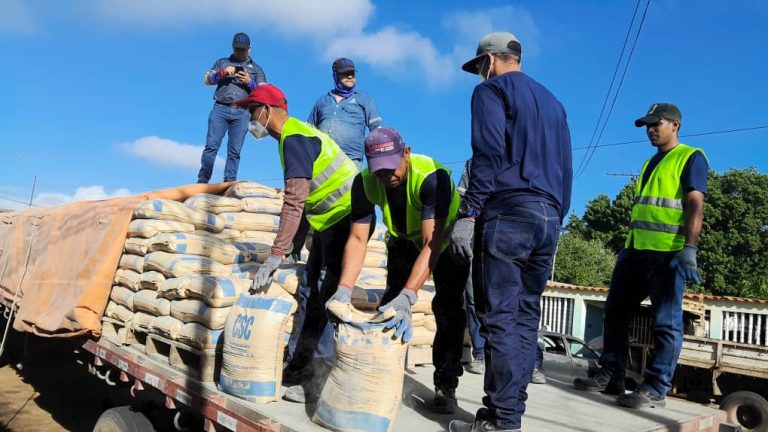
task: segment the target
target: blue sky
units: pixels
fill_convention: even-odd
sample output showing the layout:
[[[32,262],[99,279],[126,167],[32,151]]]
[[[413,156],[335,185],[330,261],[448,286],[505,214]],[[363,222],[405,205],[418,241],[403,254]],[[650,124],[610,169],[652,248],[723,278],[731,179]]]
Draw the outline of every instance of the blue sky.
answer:
[[[567,108],[574,148],[585,147],[590,140],[635,7],[635,1],[437,2],[350,0],[327,1],[101,0],[4,0],[0,5],[0,194],[0,208],[24,207],[7,199],[28,202],[34,175],[37,179],[35,205],[52,205],[79,199],[98,199],[195,182],[214,88],[202,85],[202,76],[217,58],[230,55],[232,34],[241,30],[251,35],[253,59],[264,68],[268,80],[287,92],[290,114],[304,120],[316,99],[332,87],[330,64],[338,56],[352,57],[358,68],[358,89],[374,95],[386,124],[397,128],[414,151],[450,164],[458,178],[462,160],[469,158],[469,98],[478,78],[460,71],[460,64],[474,55],[479,38],[492,31],[511,31],[523,44],[523,70],[548,87]],[[768,125],[768,48],[768,3],[762,1],[652,0],[634,55],[600,144],[646,139],[643,131],[631,123],[655,101],[677,102],[684,115],[682,134]],[[599,148],[574,186],[572,211],[582,214],[585,204],[600,192],[613,196],[629,179],[606,173],[636,173],[653,150],[647,142]],[[683,139],[686,143],[704,148],[715,171],[752,166],[768,172],[768,128],[754,131]],[[274,139],[257,142],[248,136],[243,151],[238,177],[280,186],[281,171]],[[213,180],[221,180],[223,161],[218,161]],[[574,163],[577,167],[585,150],[574,150]]]

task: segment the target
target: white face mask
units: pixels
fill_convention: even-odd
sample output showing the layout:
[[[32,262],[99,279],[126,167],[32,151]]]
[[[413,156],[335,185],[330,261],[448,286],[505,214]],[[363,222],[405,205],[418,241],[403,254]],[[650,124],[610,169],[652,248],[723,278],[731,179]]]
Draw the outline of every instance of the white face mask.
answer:
[[[259,123],[258,118],[249,122],[249,131],[254,138],[258,141],[266,137],[269,133],[265,126]],[[269,114],[267,118],[267,124],[269,120]],[[262,115],[260,113],[259,117]]]
[[[482,65],[485,65],[485,63],[490,57],[490,64],[486,73],[483,77],[482,71],[483,67],[482,66],[478,67],[478,75],[480,79],[480,83],[490,78],[490,75],[491,69],[493,65],[493,56],[490,55],[484,59]]]

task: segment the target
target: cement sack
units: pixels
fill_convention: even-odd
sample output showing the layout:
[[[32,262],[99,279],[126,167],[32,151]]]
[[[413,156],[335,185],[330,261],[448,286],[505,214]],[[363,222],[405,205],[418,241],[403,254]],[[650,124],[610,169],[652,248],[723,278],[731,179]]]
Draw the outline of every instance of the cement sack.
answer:
[[[199,194],[191,197],[184,201],[184,204],[190,207],[216,214],[226,212],[238,212],[242,210],[241,200],[233,198],[209,194]]]
[[[214,233],[203,230],[195,230],[192,234],[201,235],[205,235],[214,237],[220,240],[229,241],[239,239],[241,238],[241,232],[236,230],[230,229],[224,229],[220,232]]]
[[[403,387],[405,358],[408,345],[399,338],[393,340],[391,331],[384,331],[385,323],[395,315],[391,309],[384,313],[368,313],[355,310],[349,303],[331,302],[328,310],[340,319],[334,337],[336,355],[332,369],[322,391],[312,418],[313,422],[332,430],[343,432],[391,432],[401,402]]]
[[[357,282],[359,285],[367,287],[386,288],[386,276],[371,274],[361,273],[367,269],[363,268],[358,278]]]
[[[152,323],[156,317],[154,315],[148,314],[144,312],[134,312],[133,318],[131,322],[131,326],[134,331],[149,332],[151,329]]]
[[[387,269],[387,258],[386,254],[375,252],[368,251],[366,254],[363,266],[369,268],[378,268]]]
[[[177,319],[170,316],[157,316],[152,322],[150,331],[161,336],[174,340],[178,337],[183,327],[184,323]]]
[[[165,277],[162,273],[155,271],[148,271],[141,274],[139,278],[139,283],[138,285],[139,289],[148,289],[157,291],[160,285],[166,281]]]
[[[246,250],[250,255],[250,260],[257,262],[262,263],[268,258],[271,253],[271,249],[272,245],[271,243],[243,241],[235,241],[234,246],[240,249]]]
[[[259,231],[272,232],[276,233],[279,227],[280,221],[279,216],[241,212],[235,213],[223,213],[219,215],[225,223],[224,227],[228,229],[234,229],[240,231]]]
[[[134,217],[138,219],[147,219],[168,220],[192,224],[198,229],[214,232],[220,232],[224,227],[224,223],[216,214],[190,207],[177,201],[162,199],[154,199],[141,202],[134,211]]]
[[[412,313],[420,312],[429,315],[433,315],[432,308],[432,301],[434,298],[434,292],[423,289],[420,289],[417,294],[418,298],[416,303],[412,307]]]
[[[147,254],[145,265],[147,270],[153,270],[161,272],[167,277],[178,277],[190,274],[227,275],[231,273],[231,267],[226,265],[221,264],[210,258],[193,255],[175,254],[160,251]]]
[[[210,329],[223,329],[227,316],[231,307],[213,308],[209,306],[203,301],[194,299],[187,299],[183,300],[171,301],[170,315],[186,323],[199,323]]]
[[[435,332],[430,330],[425,327],[421,326],[414,326],[412,336],[409,344],[413,346],[420,345],[433,345],[434,340],[435,336]]]
[[[119,285],[127,288],[133,291],[138,291],[141,274],[133,270],[119,268],[115,274],[114,282]]]
[[[363,267],[360,273],[360,277],[369,276],[375,278],[380,278],[386,280],[387,272],[386,268]]]
[[[374,241],[378,241],[385,242],[386,244],[387,234],[387,229],[385,226],[381,225],[377,225],[374,230],[374,232],[369,240]]]
[[[297,301],[279,285],[272,283],[267,290],[253,294],[244,292],[232,308],[226,322],[222,354],[222,362],[219,386],[224,392],[253,402],[266,403],[278,400],[281,394],[281,385],[284,353],[293,323],[293,316],[297,308]]]
[[[369,240],[368,244],[367,245],[367,251],[379,252],[380,253],[386,254],[387,250],[387,247],[385,242],[377,240]]]
[[[176,340],[184,344],[203,350],[208,350],[217,349],[220,342],[222,342],[223,329],[213,330],[197,323],[186,323],[181,329],[177,335]]]
[[[175,233],[173,234],[161,234],[151,238],[149,248],[151,252],[161,251],[180,254],[187,254],[203,256],[213,259],[218,262],[224,264],[230,264],[250,261],[250,254],[247,250],[237,247],[230,242],[214,238],[216,237],[184,233]]]
[[[133,305],[135,311],[142,311],[157,316],[170,315],[170,306],[171,302],[167,299],[158,296],[158,292],[153,290],[140,290],[133,296]]]
[[[186,223],[163,220],[141,219],[136,219],[130,222],[128,230],[128,236],[133,237],[150,238],[158,234],[162,233],[185,232],[189,233],[194,231],[195,229],[194,225]]]
[[[161,286],[160,291],[164,297],[176,299],[192,298],[201,300],[212,307],[218,308],[230,306],[234,304],[242,292],[248,290],[252,284],[251,280],[229,277],[202,275],[188,275],[177,278],[169,279]]]
[[[412,326],[415,327],[423,326],[425,322],[425,317],[426,317],[424,313],[412,313]]]
[[[353,306],[358,309],[365,310],[376,310],[380,305],[385,289],[367,289],[359,286],[355,286],[352,293],[351,300]]]
[[[133,311],[133,299],[135,292],[129,289],[122,286],[113,286],[109,298],[116,303],[125,307],[131,311]]]
[[[244,182],[239,182],[231,186],[224,194],[225,197],[243,198],[254,197],[260,197],[276,199],[281,199],[283,195],[274,188],[253,182],[242,181]]]
[[[134,313],[130,310],[124,306],[118,304],[113,301],[110,301],[107,306],[104,315],[108,317],[124,323],[130,323],[133,317]]]
[[[126,253],[143,256],[147,253],[148,243],[147,239],[142,238],[138,237],[130,237],[126,239],[124,246],[124,250]]]
[[[423,326],[425,328],[431,331],[436,332],[437,327],[436,322],[435,315],[425,315]]]
[[[304,268],[304,265],[298,265],[293,264],[289,265],[283,265],[274,272],[272,276],[272,281],[278,284],[290,294],[295,295],[298,289]]]
[[[231,267],[231,275],[238,278],[243,279],[248,279],[252,280],[257,272],[260,266],[259,262],[255,262],[251,262],[238,264],[233,264]]]
[[[283,201],[279,199],[274,199],[259,197],[242,198],[242,211],[253,213],[258,213],[274,215],[280,215],[282,209]]]
[[[132,270],[138,273],[143,272],[145,260],[145,258],[141,256],[129,254],[123,254],[120,259],[118,267],[124,269]]]
[[[276,237],[276,232],[250,231],[243,231],[240,240],[242,242],[252,242],[263,243],[271,245],[273,244]]]

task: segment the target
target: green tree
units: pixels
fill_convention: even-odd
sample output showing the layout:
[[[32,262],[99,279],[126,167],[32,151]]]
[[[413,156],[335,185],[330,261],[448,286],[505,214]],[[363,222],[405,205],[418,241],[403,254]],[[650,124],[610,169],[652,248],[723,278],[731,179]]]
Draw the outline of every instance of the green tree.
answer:
[[[588,203],[583,218],[579,219],[577,215],[569,218],[566,228],[569,232],[579,233],[584,240],[595,240],[599,241],[615,253],[619,252],[624,246],[628,232],[634,193],[635,183],[631,182],[624,187],[613,201],[606,194],[600,194]]]
[[[615,262],[615,255],[598,240],[585,240],[579,233],[567,232],[560,237],[555,261],[554,280],[566,283],[588,286],[608,286]]]

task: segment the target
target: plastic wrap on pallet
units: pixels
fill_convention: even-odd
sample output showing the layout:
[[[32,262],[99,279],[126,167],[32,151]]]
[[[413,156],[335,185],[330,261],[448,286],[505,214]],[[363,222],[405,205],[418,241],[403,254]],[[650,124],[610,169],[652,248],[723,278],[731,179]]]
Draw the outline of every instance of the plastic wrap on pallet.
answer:
[[[225,326],[226,319],[231,307],[214,308],[208,305],[204,301],[193,299],[185,299],[181,300],[176,300],[171,302],[170,311],[170,315],[186,323],[199,323],[210,329],[221,329]]]
[[[139,204],[134,211],[134,217],[137,219],[153,219],[174,221],[192,224],[195,228],[213,232],[220,232],[225,228],[224,222],[218,215],[191,207],[177,201],[162,199],[154,199],[145,201]]]
[[[242,210],[242,204],[240,199],[210,194],[199,194],[191,197],[184,201],[185,205],[208,212],[216,214],[227,212],[238,212]]]
[[[168,233],[158,235],[149,239],[149,250],[153,252],[160,251],[179,254],[188,254],[202,256],[210,258],[222,264],[229,264],[246,262],[250,260],[250,253],[244,248],[239,248],[230,241],[218,239],[212,236],[183,233]]]
[[[143,219],[136,219],[130,222],[128,230],[128,236],[131,237],[150,238],[160,233],[191,232],[195,231],[194,225],[186,223],[165,220]]]
[[[211,307],[226,307],[234,304],[242,292],[249,289],[253,281],[232,276],[188,275],[177,278],[169,279],[161,285],[159,291],[162,296],[173,299],[195,298],[203,301]]]
[[[159,251],[146,255],[145,266],[146,270],[155,270],[161,272],[167,277],[178,277],[191,274],[227,275],[232,273],[231,266],[221,264],[210,258],[201,256],[181,254],[176,254]]]

